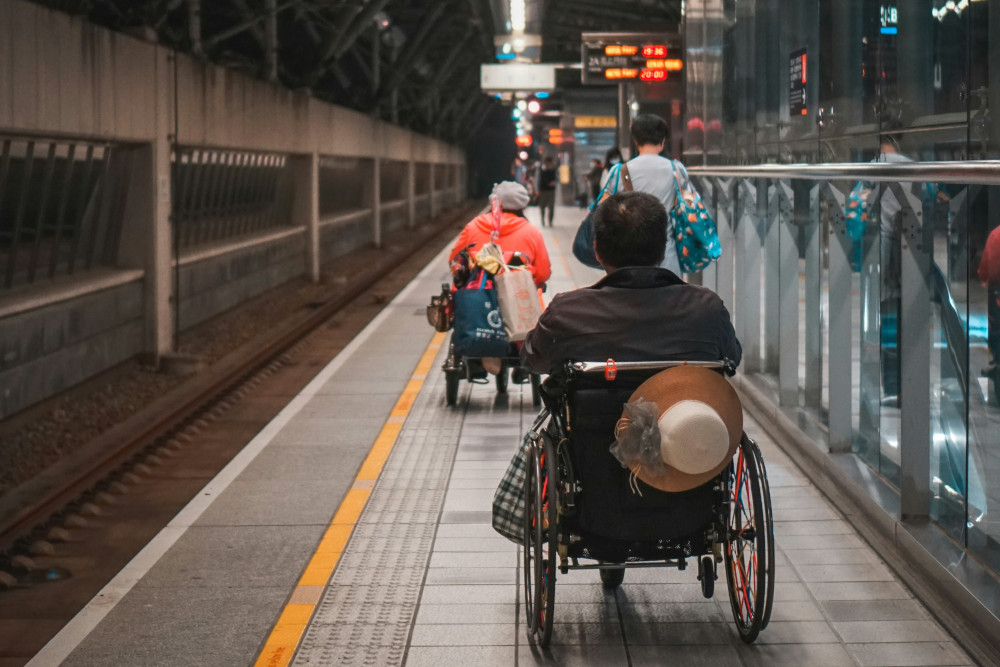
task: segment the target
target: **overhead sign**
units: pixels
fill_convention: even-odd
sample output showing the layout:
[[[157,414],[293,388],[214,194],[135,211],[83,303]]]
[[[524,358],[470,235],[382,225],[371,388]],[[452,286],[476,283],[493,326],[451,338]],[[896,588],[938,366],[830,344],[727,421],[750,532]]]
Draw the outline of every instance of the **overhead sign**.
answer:
[[[581,116],[579,115],[574,117],[574,124],[576,128],[617,128],[617,118],[614,116]]]
[[[505,64],[481,64],[481,89],[485,92],[526,91],[551,91],[556,89],[555,67],[550,64],[507,63]]]
[[[634,80],[651,83],[666,81],[672,77],[677,77],[684,67],[682,35],[675,33],[582,33],[582,83],[587,84],[603,84]]]
[[[541,58],[542,39],[540,35],[522,33],[515,35],[510,34],[496,35],[494,39],[495,53],[496,60],[503,62],[515,61],[520,62],[539,62]]]

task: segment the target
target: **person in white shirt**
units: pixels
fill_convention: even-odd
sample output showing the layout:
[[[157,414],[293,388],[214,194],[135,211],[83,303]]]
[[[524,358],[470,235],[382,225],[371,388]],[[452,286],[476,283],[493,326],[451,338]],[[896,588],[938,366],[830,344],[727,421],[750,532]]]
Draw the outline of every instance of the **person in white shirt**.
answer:
[[[633,119],[630,127],[632,138],[638,149],[638,155],[626,163],[631,178],[633,190],[648,193],[656,197],[669,213],[675,206],[675,180],[673,162],[661,155],[669,137],[669,127],[664,119],[654,114],[640,114]],[[678,276],[682,276],[673,233],[668,233],[664,259],[660,266],[668,269]],[[620,178],[615,183],[615,173],[609,175],[608,191],[611,195],[625,190]]]

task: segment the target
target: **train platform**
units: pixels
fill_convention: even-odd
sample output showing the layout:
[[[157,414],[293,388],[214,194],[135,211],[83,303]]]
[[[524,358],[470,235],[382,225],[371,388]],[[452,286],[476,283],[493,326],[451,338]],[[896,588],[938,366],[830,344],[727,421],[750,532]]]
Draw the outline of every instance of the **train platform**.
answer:
[[[734,629],[722,569],[714,600],[703,599],[694,568],[631,570],[619,590],[605,591],[595,571],[571,572],[558,578],[552,646],[541,650],[525,633],[519,548],[492,531],[489,508],[497,483],[534,416],[529,384],[511,386],[501,395],[492,384],[461,383],[458,406],[447,407],[442,363],[448,339],[427,326],[423,306],[448,278],[444,251],[397,297],[31,661],[31,665],[515,665],[652,665],[679,662],[690,665],[965,665],[973,663],[830,501],[817,490],[764,428],[748,416],[746,430],[763,449],[774,506],[777,556],[773,619],[754,645],[744,645]],[[549,295],[594,282],[601,274],[579,265],[568,251],[582,210],[558,207],[554,228],[543,229],[553,262]]]

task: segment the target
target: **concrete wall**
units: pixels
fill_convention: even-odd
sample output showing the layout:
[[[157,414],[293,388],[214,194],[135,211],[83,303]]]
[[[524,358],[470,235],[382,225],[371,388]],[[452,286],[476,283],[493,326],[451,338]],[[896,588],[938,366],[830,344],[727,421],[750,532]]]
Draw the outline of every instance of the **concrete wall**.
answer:
[[[202,258],[195,257],[182,261],[179,279],[179,292],[180,326],[182,331],[302,275],[306,250],[304,231],[298,230],[291,234],[279,234],[216,254],[210,254]]]
[[[407,227],[408,221],[408,208],[406,200],[400,200],[393,202],[384,202],[381,218],[383,233],[388,234],[399,229]]]
[[[80,275],[74,288],[44,282],[16,292],[0,293],[0,365],[0,418],[143,351],[160,356],[172,352],[175,313],[171,303],[174,278],[170,224],[171,188],[170,165],[173,142],[186,147],[267,152],[287,155],[294,171],[289,229],[283,236],[232,239],[226,247],[185,251],[180,260],[180,329],[184,329],[302,274],[318,281],[322,264],[359,247],[381,243],[382,235],[440,211],[444,203],[464,198],[464,188],[429,196],[431,164],[464,170],[464,152],[459,148],[355,112],[170,51],[21,0],[0,0],[0,134],[101,140],[132,147],[124,229],[118,261],[120,271],[138,271],[138,280],[107,290]],[[372,175],[355,215],[341,212],[321,224],[319,203],[325,187],[338,187],[319,180],[319,157],[360,158]],[[393,190],[380,197],[379,165],[391,163]],[[93,320],[107,328],[71,336],[51,331],[75,331],[73,322]],[[42,330],[47,332],[46,345],[31,342]],[[120,304],[119,292],[128,292],[129,309]],[[65,325],[38,324],[64,319]],[[392,203],[382,212],[381,200]]]
[[[140,277],[128,282],[95,291],[71,300],[53,303],[17,314],[0,318],[0,418],[57,393],[89,377],[124,361],[142,351],[144,320],[143,285]]]
[[[176,120],[179,143],[188,145],[303,154],[314,153],[455,164],[465,161],[459,148],[350,110],[315,100],[305,95],[178,54],[178,118],[173,115],[173,51],[95,26],[79,19],[18,0],[0,0],[0,93],[0,130],[144,143],[157,137],[165,116],[171,134]],[[164,94],[171,104],[159,103]]]
[[[374,237],[372,221],[372,214],[370,209],[353,213],[341,215],[323,222],[320,227],[320,243],[322,262],[329,262],[362,246],[371,246],[374,242]]]

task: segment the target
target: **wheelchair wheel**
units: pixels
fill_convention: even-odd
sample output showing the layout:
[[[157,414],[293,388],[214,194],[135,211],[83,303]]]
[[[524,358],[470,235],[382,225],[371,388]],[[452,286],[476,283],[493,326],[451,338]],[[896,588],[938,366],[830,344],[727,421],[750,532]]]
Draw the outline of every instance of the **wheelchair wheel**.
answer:
[[[716,575],[714,558],[710,555],[704,555],[699,558],[698,577],[700,581],[703,597],[710,600],[714,594],[714,586]]]
[[[764,535],[766,542],[765,554],[767,559],[767,588],[765,596],[765,607],[761,626],[761,630],[768,626],[771,615],[773,603],[775,579],[774,575],[775,563],[775,548],[773,516],[769,484],[766,468],[762,455],[757,444],[743,433],[742,439],[753,453],[757,460],[758,471],[761,484],[761,490],[765,511],[763,515],[766,529]]]
[[[611,589],[619,587],[623,582],[625,575],[625,567],[609,569],[602,569],[599,571],[601,580],[604,587]]]
[[[457,402],[458,392],[460,377],[458,370],[445,370],[446,392],[446,402],[448,406],[454,406]]]
[[[541,646],[548,646],[551,638],[554,606],[557,548],[556,532],[557,511],[555,495],[556,481],[556,471],[554,450],[544,435],[538,446],[532,447],[525,479],[525,512],[523,561],[525,602],[528,635],[534,635]]]
[[[536,373],[530,373],[530,378],[532,402],[532,406],[538,408],[541,404],[541,381],[540,376]]]
[[[764,626],[773,595],[773,527],[770,521],[770,499],[764,495],[765,485],[762,480],[760,458],[752,441],[746,438],[741,441],[736,462],[730,473],[728,522],[725,555],[727,580],[732,611],[741,639],[746,643],[752,643]]]

